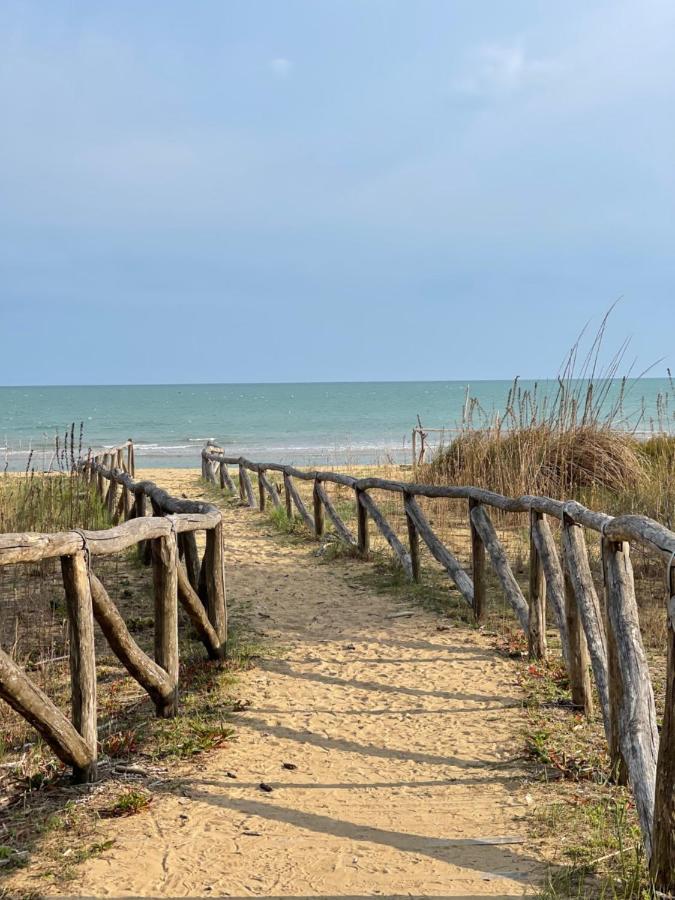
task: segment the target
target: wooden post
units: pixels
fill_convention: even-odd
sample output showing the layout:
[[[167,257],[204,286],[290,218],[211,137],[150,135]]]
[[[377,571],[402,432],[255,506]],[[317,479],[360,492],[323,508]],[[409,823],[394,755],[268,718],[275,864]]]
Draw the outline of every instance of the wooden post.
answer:
[[[155,661],[165,670],[176,685],[178,681],[179,667],[178,632],[177,553],[176,535],[172,534],[152,540],[152,550],[155,622]],[[175,716],[178,710],[177,686],[176,691],[168,701],[156,703],[157,716],[167,718]]]
[[[285,472],[283,473],[284,491],[286,515],[289,523],[292,523],[293,519],[293,509],[290,485],[291,477]]]
[[[107,510],[111,520],[114,516],[116,508],[117,494],[117,483],[111,475],[108,491],[106,499]]]
[[[179,538],[188,579],[192,587],[197,590],[199,585],[200,561],[196,540],[195,532],[191,531],[182,533]]]
[[[608,624],[606,633],[607,641],[608,708],[610,741],[608,746],[609,752],[612,777],[617,784],[624,785],[628,784],[628,775],[627,762],[622,751],[620,729],[620,710],[622,702],[622,683],[618,657],[619,653],[613,628]],[[606,538],[602,537],[602,549],[605,611],[605,618],[609,620],[609,592],[608,583]]]
[[[471,554],[473,590],[473,605],[474,615],[477,622],[484,621],[486,612],[485,547],[471,517],[471,511],[478,505],[478,501],[469,498],[469,519],[471,539]]]
[[[324,513],[324,509],[319,488],[318,487],[319,483],[315,478],[313,490],[313,508],[314,516],[315,536],[319,539],[323,536],[325,528]]]
[[[244,466],[240,463],[238,467],[239,477],[239,494],[241,502],[246,502],[245,472]]]
[[[259,504],[259,508],[261,512],[265,512],[266,500],[266,494],[264,484],[264,470],[261,478],[261,473],[259,470],[258,475],[258,482]]]
[[[592,688],[590,678],[590,661],[587,643],[579,613],[576,596],[573,584],[566,570],[564,576],[564,587],[566,631],[568,642],[568,672],[572,703],[579,708],[588,716],[592,715],[593,709]]]
[[[359,552],[362,556],[367,557],[370,550],[370,538],[368,526],[368,516],[367,511],[364,505],[361,501],[361,491],[357,488],[355,493],[357,512],[357,521],[358,525],[357,544]]]
[[[412,460],[413,472],[415,469],[417,464],[416,449],[416,428],[413,428],[412,433],[412,442],[411,440],[412,448]]]
[[[233,492],[235,491],[235,486],[229,474],[228,468],[226,463],[221,461],[219,464],[219,475],[220,487],[223,489],[227,488],[229,490]]]
[[[419,582],[421,577],[420,562],[420,542],[418,530],[412,518],[408,513],[405,503],[405,494],[404,496],[404,505],[409,541],[409,546],[412,574],[412,580],[417,583]]]
[[[208,617],[220,641],[220,657],[226,656],[227,637],[227,614],[225,584],[225,572],[222,521],[213,528],[206,531],[206,551],[205,558],[207,566],[206,576],[208,605]]]
[[[542,513],[530,510],[530,527],[529,584],[529,602],[528,653],[530,659],[545,660],[547,655],[546,630],[546,582],[541,558],[535,543],[534,532],[537,521],[543,518]]]
[[[635,595],[633,571],[627,542],[617,542],[605,539],[603,545],[609,627],[617,649],[618,677],[615,692],[618,702],[621,749],[626,764],[648,858],[650,857],[654,814],[656,767],[659,741],[654,698],[649,669],[641,635],[637,603]]]
[[[667,634],[667,667],[664,714],[660,738],[656,778],[653,841],[650,871],[656,888],[666,894],[675,894],[675,570],[671,561],[666,572]]]
[[[73,724],[85,742],[92,757],[91,762],[84,767],[74,767],[74,781],[82,783],[95,781],[97,777],[97,732],[96,669],[93,610],[86,555],[83,550],[73,555],[60,557],[69,624],[70,662]]]
[[[129,439],[127,455],[127,466],[129,474],[133,477],[135,477],[135,450],[134,445],[132,439]]]

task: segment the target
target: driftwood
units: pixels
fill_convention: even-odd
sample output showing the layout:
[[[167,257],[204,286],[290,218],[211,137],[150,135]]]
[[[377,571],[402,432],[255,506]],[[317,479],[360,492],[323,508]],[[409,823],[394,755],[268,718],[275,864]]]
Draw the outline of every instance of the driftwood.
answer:
[[[446,570],[466,601],[473,607],[473,586],[471,580],[455,557],[442,543],[435,534],[413,496],[405,495],[404,502],[406,512],[413,522],[418,533],[426,543],[431,553]]]
[[[484,508],[479,505],[473,508],[471,512],[471,518],[490,557],[494,569],[501,583],[507,600],[512,607],[525,633],[529,635],[529,612],[527,603],[509,565],[506,555],[491,521]]]

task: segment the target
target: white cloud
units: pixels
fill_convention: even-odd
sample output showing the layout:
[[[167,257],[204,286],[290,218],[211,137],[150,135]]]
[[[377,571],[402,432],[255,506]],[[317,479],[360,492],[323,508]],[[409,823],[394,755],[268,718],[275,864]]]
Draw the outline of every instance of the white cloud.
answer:
[[[293,65],[289,59],[282,57],[271,59],[268,66],[276,78],[286,78],[291,72]]]
[[[533,82],[540,80],[557,68],[555,61],[529,58],[520,43],[513,44],[486,44],[473,51],[468,58],[464,71],[453,83],[454,92],[471,96],[496,96],[510,94]]]

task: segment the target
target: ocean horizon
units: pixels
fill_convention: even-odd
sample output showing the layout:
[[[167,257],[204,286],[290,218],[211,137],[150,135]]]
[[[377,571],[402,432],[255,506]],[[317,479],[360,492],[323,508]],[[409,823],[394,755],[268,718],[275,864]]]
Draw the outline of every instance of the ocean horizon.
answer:
[[[83,424],[82,450],[113,446],[131,438],[135,441],[138,467],[198,467],[201,447],[211,439],[232,454],[301,465],[395,462],[411,462],[411,434],[418,417],[429,432],[429,447],[451,437],[461,422],[468,394],[476,399],[487,416],[503,412],[513,380],[443,381],[319,382],[281,383],[31,386],[0,387],[0,451],[5,469],[18,470],[30,463],[37,468],[50,468],[57,434],[62,437],[70,423]],[[623,426],[642,434],[669,428],[673,420],[668,405],[671,386],[668,378],[644,378],[628,384],[622,407]],[[536,391],[540,401],[553,398],[559,385],[555,379],[518,381],[520,391]],[[622,381],[617,379],[610,387],[605,406],[609,407],[620,393]]]

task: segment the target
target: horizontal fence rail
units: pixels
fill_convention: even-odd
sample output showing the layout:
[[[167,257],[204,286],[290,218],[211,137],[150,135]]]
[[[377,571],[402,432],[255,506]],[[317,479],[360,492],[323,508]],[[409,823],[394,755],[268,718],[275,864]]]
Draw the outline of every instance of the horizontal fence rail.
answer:
[[[95,620],[115,655],[153,700],[158,717],[173,717],[178,711],[179,665],[178,604],[184,609],[211,659],[218,660],[226,656],[227,630],[222,519],[221,511],[211,504],[173,498],[150,481],[133,481],[134,463],[133,443],[129,441],[120,448],[89,456],[79,469],[80,476],[97,491],[116,525],[104,530],[73,530],[50,534],[28,533],[0,534],[0,567],[60,557],[68,621],[71,682],[71,716],[70,720],[0,647],[0,697],[30,723],[65,764],[72,767],[75,780],[85,782],[97,780],[97,689],[94,625]],[[152,566],[154,591],[154,660],[136,643],[119,610],[92,566],[92,559],[120,552],[135,546],[145,564]],[[206,532],[206,550],[200,559],[195,532]]]
[[[264,509],[268,501],[292,518],[294,508],[313,536],[322,538],[328,517],[338,539],[367,555],[369,548],[368,519],[372,519],[410,581],[420,580],[420,540],[438,561],[480,622],[486,611],[486,566],[488,559],[506,599],[527,638],[530,657],[546,658],[546,618],[547,600],[555,618],[574,705],[590,714],[593,708],[591,675],[596,686],[613,771],[618,779],[626,772],[632,789],[654,885],[662,891],[675,891],[675,534],[656,520],[636,515],[612,516],[588,509],[580,503],[527,495],[513,498],[476,487],[417,484],[373,477],[355,478],[340,472],[304,470],[274,462],[258,462],[226,454],[212,443],[201,451],[202,475],[208,481],[232,492],[237,488],[228,467],[237,467],[240,499],[250,507]],[[653,688],[640,631],[630,550],[631,543],[639,544],[665,562],[668,649],[665,712],[660,734],[657,725]],[[466,501],[471,550],[471,571],[466,571],[450,548],[439,538],[416,498],[430,498]],[[528,597],[522,592],[488,510],[504,513],[526,513],[529,517],[530,548]],[[408,547],[404,545],[369,492],[375,490],[400,495],[407,525]],[[354,535],[331,502],[324,487],[330,482],[353,490],[358,534]],[[599,597],[593,583],[584,530],[600,533],[604,579],[603,597]],[[312,482],[312,511],[308,509],[294,484],[294,480]],[[272,472],[283,476],[283,503],[276,486],[267,475]],[[560,543],[556,542],[548,518],[559,521]],[[258,476],[258,500],[250,475]]]

